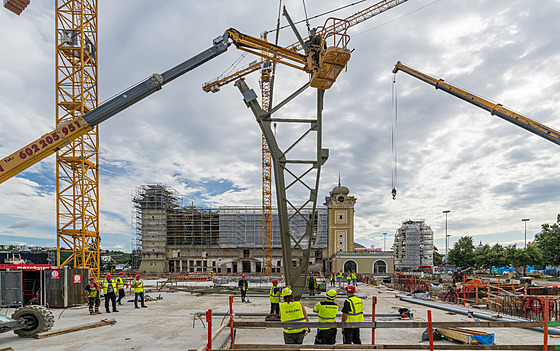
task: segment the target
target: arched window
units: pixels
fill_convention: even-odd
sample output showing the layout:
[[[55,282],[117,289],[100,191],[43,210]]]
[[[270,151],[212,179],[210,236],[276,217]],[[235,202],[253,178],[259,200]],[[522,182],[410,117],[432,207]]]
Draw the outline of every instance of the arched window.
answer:
[[[352,260],[348,260],[344,262],[343,268],[343,272],[346,273],[349,271],[355,271],[357,272],[358,270],[356,261]]]
[[[387,265],[385,261],[382,260],[378,260],[374,262],[373,267],[373,273],[387,273]]]

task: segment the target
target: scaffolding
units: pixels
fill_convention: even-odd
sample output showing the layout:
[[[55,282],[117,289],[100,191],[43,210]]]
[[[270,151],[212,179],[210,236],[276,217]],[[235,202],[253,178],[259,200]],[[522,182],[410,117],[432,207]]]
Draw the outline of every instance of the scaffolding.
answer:
[[[224,206],[216,208],[201,208],[193,206],[181,206],[181,196],[172,188],[157,184],[138,187],[133,191],[132,198],[133,207],[132,211],[134,267],[146,268],[146,265],[157,266],[166,269],[172,268],[166,265],[167,256],[179,255],[184,247],[203,250],[206,259],[216,255],[227,256],[226,250],[251,249],[263,248],[262,228],[263,224],[263,207],[247,206],[242,207]],[[312,249],[322,249],[327,247],[328,225],[327,207],[318,207],[315,212],[314,219]],[[281,249],[280,230],[278,212],[276,208],[272,208],[272,227],[271,248]],[[289,226],[295,230],[294,237],[301,238],[305,233],[307,222],[303,217],[292,215]],[[312,218],[312,209],[304,209],[300,212],[307,218]],[[197,255],[196,250],[187,250],[193,255]]]
[[[426,224],[424,220],[407,220],[402,223],[402,225],[396,232],[394,244],[395,260],[395,265],[398,270],[406,271],[414,269],[422,265],[433,265],[433,232],[430,227]]]
[[[141,261],[132,263],[139,266],[144,260],[156,260],[165,262],[165,252],[167,239],[168,225],[168,214],[179,208],[181,199],[180,194],[171,187],[156,184],[141,186],[135,189],[132,199],[133,207],[133,216],[134,230],[133,249],[137,257]]]

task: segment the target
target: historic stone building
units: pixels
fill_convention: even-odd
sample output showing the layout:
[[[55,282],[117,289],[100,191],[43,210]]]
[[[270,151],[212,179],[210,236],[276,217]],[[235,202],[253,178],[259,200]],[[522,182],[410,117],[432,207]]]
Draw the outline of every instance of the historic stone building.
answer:
[[[136,189],[133,196],[135,227],[135,250],[140,252],[139,271],[154,273],[181,273],[213,271],[217,273],[261,273],[263,269],[262,207],[232,207],[224,206],[212,209],[207,209],[181,205],[180,195],[170,187],[159,185],[146,185]],[[331,271],[348,270],[355,270],[360,273],[381,274],[393,272],[392,253],[369,252],[362,247],[355,249],[354,236],[354,207],[357,199],[349,194],[349,189],[339,184],[330,193],[323,206],[318,206],[315,214],[314,235],[309,262],[309,271],[329,274]],[[273,210],[272,233],[272,274],[282,274],[282,252],[277,211]],[[305,232],[306,222],[299,216],[293,216],[290,227],[301,228],[301,233]],[[293,253],[293,264],[298,266],[303,256],[302,251]],[[303,212],[311,217],[311,209]]]

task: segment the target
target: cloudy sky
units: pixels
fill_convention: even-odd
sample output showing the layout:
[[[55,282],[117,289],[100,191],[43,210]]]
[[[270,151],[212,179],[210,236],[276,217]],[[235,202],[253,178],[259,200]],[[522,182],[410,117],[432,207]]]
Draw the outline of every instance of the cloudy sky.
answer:
[[[528,218],[527,235],[529,241],[544,223],[555,223],[560,197],[560,166],[558,162],[558,146],[400,72],[396,75],[397,117],[392,104],[393,67],[397,60],[504,105],[551,127],[560,129],[560,104],[555,96],[560,89],[559,1],[478,0],[411,0],[352,28],[349,48],[354,50],[348,66],[325,96],[323,147],[330,149],[330,156],[322,171],[319,204],[340,179],[356,199],[355,241],[382,248],[385,231],[389,248],[395,231],[405,219],[424,219],[434,230],[436,247],[444,248],[445,218],[441,211],[449,209],[448,224],[451,246],[460,236],[471,235],[476,242],[524,245],[524,218]],[[170,185],[184,196],[185,203],[200,206],[261,205],[260,129],[234,86],[226,86],[217,94],[203,93],[201,85],[225,72],[242,54],[232,47],[228,52],[164,87],[161,91],[100,125],[100,195],[102,248],[131,250],[131,193],[141,185],[155,183]],[[99,0],[99,99],[100,103],[153,73],[160,73],[211,46],[212,40],[230,26],[253,36],[276,27],[278,1],[246,0],[183,1]],[[55,127],[54,1],[33,1],[20,17],[4,9],[0,10],[0,154],[3,158]],[[0,244],[56,245],[55,159],[51,157],[0,185]],[[283,1],[295,22],[357,1]],[[277,71],[275,104],[305,83],[307,74],[284,66]],[[278,114],[303,116],[314,109],[315,100],[311,92]],[[398,199],[391,200],[393,163],[391,132],[396,131]],[[376,2],[365,1],[331,14],[342,19]],[[290,45],[297,40],[288,28],[280,32],[280,45]],[[258,73],[247,77],[248,85],[258,93]],[[309,20],[311,27],[322,26],[325,16]],[[304,34],[308,33],[304,22],[297,27]],[[255,60],[247,55],[240,65]]]

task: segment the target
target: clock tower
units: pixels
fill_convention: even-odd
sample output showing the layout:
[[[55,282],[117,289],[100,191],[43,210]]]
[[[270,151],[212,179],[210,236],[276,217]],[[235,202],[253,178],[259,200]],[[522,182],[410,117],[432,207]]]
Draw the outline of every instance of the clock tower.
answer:
[[[328,210],[328,255],[350,252],[354,252],[354,211],[355,203],[357,199],[349,195],[349,188],[340,185],[340,178],[338,186],[334,187],[330,194],[326,199],[326,203]]]

